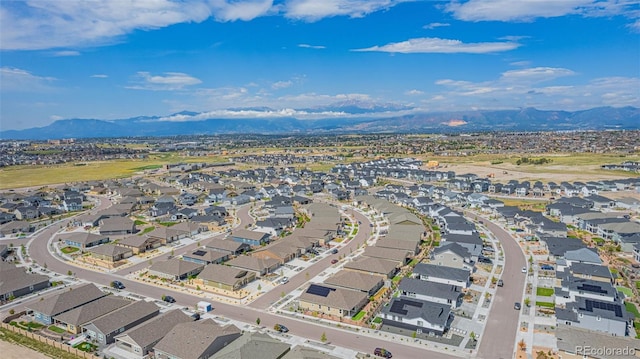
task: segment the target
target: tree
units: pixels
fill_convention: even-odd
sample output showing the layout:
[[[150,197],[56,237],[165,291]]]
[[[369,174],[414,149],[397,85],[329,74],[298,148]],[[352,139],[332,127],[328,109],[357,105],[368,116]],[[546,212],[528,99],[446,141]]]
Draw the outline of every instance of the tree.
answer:
[[[518,342],[518,346],[521,351],[525,351],[526,349],[526,343],[524,339],[522,339]]]
[[[72,271],[70,270],[68,270],[67,275],[71,276],[72,275]]]
[[[474,341],[475,343],[476,339],[476,335],[475,332],[472,331],[470,334],[470,339]]]
[[[526,297],[524,301],[525,305],[528,307],[530,306],[531,302],[530,298],[528,297]]]
[[[327,341],[327,337],[325,332],[323,332],[320,339],[323,343]]]
[[[261,321],[262,320],[258,317],[256,320],[256,324],[259,325],[260,325]]]
[[[259,290],[262,290],[262,288],[260,284],[258,284],[257,289],[257,290],[261,291]]]

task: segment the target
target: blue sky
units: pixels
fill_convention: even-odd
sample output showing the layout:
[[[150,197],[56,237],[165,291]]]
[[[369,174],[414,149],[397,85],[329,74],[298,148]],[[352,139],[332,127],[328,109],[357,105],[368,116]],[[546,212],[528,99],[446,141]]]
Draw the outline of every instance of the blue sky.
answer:
[[[116,119],[147,115],[167,116],[182,110],[204,112],[194,119],[293,116],[304,118],[355,116],[333,111],[318,112],[304,110],[344,102],[394,104],[380,116],[418,112],[481,109],[510,109],[524,107],[560,110],[577,110],[603,106],[640,106],[640,2],[636,0],[476,0],[433,1],[357,0],[213,0],[13,1],[0,1],[0,130],[40,127],[62,118]],[[183,115],[164,118],[176,121],[195,118]]]

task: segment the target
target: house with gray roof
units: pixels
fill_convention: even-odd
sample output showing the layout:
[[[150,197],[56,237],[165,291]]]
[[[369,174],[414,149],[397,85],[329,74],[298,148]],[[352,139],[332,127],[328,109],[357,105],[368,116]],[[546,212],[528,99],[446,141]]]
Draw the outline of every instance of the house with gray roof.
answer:
[[[100,221],[100,234],[109,236],[133,234],[137,232],[135,222],[128,218],[124,217],[108,217]]]
[[[99,245],[110,242],[110,240],[108,236],[86,232],[73,232],[67,234],[61,235],[59,238],[66,244],[64,245],[75,247],[80,249],[83,251],[87,248],[93,247]]]
[[[374,295],[384,284],[383,278],[379,275],[367,274],[359,271],[341,270],[324,281],[324,283],[332,286],[365,292],[369,296]]]
[[[238,255],[246,252],[250,250],[251,246],[246,243],[242,243],[227,239],[223,239],[215,237],[205,244],[205,248],[227,253],[234,255]]]
[[[115,336],[148,320],[158,315],[160,309],[155,303],[140,300],[118,309],[100,317],[83,326],[86,335],[93,340],[102,345],[113,343],[115,340]]]
[[[341,358],[316,349],[299,345],[298,344],[281,358],[283,359],[341,359]]]
[[[412,257],[419,253],[420,238],[405,239],[397,238],[382,238],[377,241],[375,246],[381,248],[385,248],[401,250],[407,250]]]
[[[571,325],[559,324],[554,332],[557,339],[557,346],[560,355],[564,358],[582,358],[589,351],[589,358],[600,359],[621,359],[621,355],[631,357],[640,352],[640,341],[635,338],[631,337],[612,336],[611,334],[580,328]],[[619,348],[622,350],[626,350],[626,354],[622,352],[599,350],[590,350],[597,348]]]
[[[410,256],[410,252],[407,250],[387,248],[380,247],[374,246],[368,246],[364,249],[363,256],[384,259],[399,262],[403,265],[407,264],[409,260]]]
[[[555,294],[556,304],[561,306],[567,303],[576,301],[577,296],[606,302],[614,302],[620,299],[616,288],[610,283],[572,277],[573,276],[568,276],[561,281],[561,287],[556,287]]]
[[[264,333],[259,333],[245,332],[241,337],[235,340],[212,356],[211,359],[245,359],[249,358],[272,359],[279,359],[283,358],[285,354],[289,352],[291,346]]]
[[[180,258],[173,258],[168,260],[155,262],[149,268],[148,274],[176,281],[186,279],[191,276],[195,276],[203,270],[204,266],[203,264],[193,262],[179,259]]]
[[[209,264],[199,273],[196,281],[201,281],[203,285],[209,286],[231,291],[236,291],[242,288],[247,284],[255,280],[256,276],[255,272],[224,265],[213,264]]]
[[[398,289],[402,295],[409,298],[415,298],[426,301],[449,305],[452,310],[458,307],[462,302],[463,294],[459,286],[421,280],[413,278],[404,278],[400,281]]]
[[[122,297],[110,295],[98,299],[69,311],[60,314],[53,317],[54,321],[57,326],[65,328],[69,333],[77,334],[82,332],[82,326],[102,316],[132,303],[131,301]]]
[[[278,259],[272,258],[260,258],[252,256],[245,255],[241,255],[228,261],[226,264],[233,267],[246,270],[255,272],[258,276],[262,276],[276,271],[280,267],[281,263]]]
[[[623,303],[618,301],[614,302],[596,300],[583,297],[576,297],[576,301],[567,303],[565,308],[556,307],[556,315],[557,325],[565,324],[574,327],[607,333],[616,336],[625,336],[629,335],[628,328],[634,317],[626,309]]]
[[[565,237],[557,237],[539,236],[540,239],[546,246],[551,258],[564,258],[565,254],[569,251],[578,250],[576,249],[586,248],[586,246],[579,238]]]
[[[2,302],[30,294],[50,287],[49,276],[27,272],[24,268],[16,266],[12,264],[0,261],[0,302]]]
[[[460,269],[471,270],[473,269],[474,263],[471,258],[471,254],[469,253],[468,249],[455,242],[444,242],[432,251],[430,257],[430,262],[433,264]]]
[[[87,251],[92,256],[96,258],[107,262],[114,263],[123,260],[132,256],[134,252],[129,248],[128,248],[114,244],[108,243],[97,246],[88,248]]]
[[[576,278],[584,279],[588,279],[602,282],[613,283],[613,278],[611,272],[607,266],[587,263],[575,262],[577,263],[572,263],[570,267],[568,267],[568,272]],[[567,269],[564,270],[567,272]]]
[[[414,332],[418,334],[427,334],[442,335],[448,330],[453,320],[453,315],[448,304],[441,304],[403,296],[400,296],[392,299],[388,306],[384,306],[379,316],[382,320],[382,325],[381,330],[399,334],[410,335]]]
[[[181,310],[175,309],[161,314],[128,330],[124,333],[120,334],[115,337],[115,345],[120,348],[130,353],[137,359],[146,357],[157,343],[178,324],[183,323],[192,322],[194,319]]]
[[[88,283],[78,287],[66,289],[61,293],[54,294],[39,301],[27,304],[26,306],[27,312],[31,314],[35,320],[46,325],[53,324],[53,317],[79,307],[96,300],[107,295],[92,283]]]
[[[470,274],[469,270],[447,267],[432,264],[422,263],[418,263],[414,268],[413,273],[413,277],[422,280],[435,282],[450,285],[461,286],[459,287],[466,288],[470,286]]]
[[[186,261],[190,261],[198,264],[205,265],[215,263],[219,264],[229,259],[229,253],[213,250],[207,249],[199,248],[191,252],[182,255],[182,259]]]
[[[572,265],[574,263],[587,263],[599,265],[603,263],[595,249],[587,248],[581,248],[579,249],[573,250],[565,252],[564,258],[568,265]]]
[[[206,320],[183,323],[179,323],[154,346],[155,359],[205,359],[210,358],[216,353],[242,336],[240,329],[232,325],[222,326],[218,325],[211,318]]]

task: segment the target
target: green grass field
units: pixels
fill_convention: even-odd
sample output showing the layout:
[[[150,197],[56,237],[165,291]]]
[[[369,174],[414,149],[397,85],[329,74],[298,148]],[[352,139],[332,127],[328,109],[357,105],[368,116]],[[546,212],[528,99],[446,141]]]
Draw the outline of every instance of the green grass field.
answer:
[[[536,295],[539,296],[546,296],[548,297],[553,295],[554,293],[554,289],[552,288],[546,288],[538,287],[536,290]]]
[[[617,286],[616,289],[620,292],[621,292],[628,298],[633,296],[633,294],[632,289],[621,286]]]
[[[57,326],[53,325],[52,325],[48,327],[48,329],[59,334],[61,334],[65,333],[65,330]]]
[[[357,321],[361,320],[364,317],[365,313],[364,311],[359,311],[357,314],[352,317],[352,320]]]
[[[640,318],[640,313],[637,308],[634,304],[629,302],[625,302],[625,307],[629,313],[632,313],[635,317],[636,318]]]
[[[551,309],[555,308],[555,304],[551,302],[546,302],[536,301],[536,306],[540,307],[553,308]]]
[[[61,251],[66,254],[70,254],[79,251],[79,249],[75,247],[68,246],[63,248],[62,247]]]

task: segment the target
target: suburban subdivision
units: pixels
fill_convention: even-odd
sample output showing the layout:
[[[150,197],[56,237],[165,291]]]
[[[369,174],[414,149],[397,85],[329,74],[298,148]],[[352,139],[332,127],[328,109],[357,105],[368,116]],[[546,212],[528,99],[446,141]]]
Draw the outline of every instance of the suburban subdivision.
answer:
[[[515,178],[508,172],[473,173],[472,168],[432,159],[398,155],[357,156],[291,154],[276,148],[268,154],[227,154],[225,161],[185,161],[141,168],[130,176],[5,189],[0,194],[0,304],[3,334],[21,336],[74,357],[137,358],[411,358],[619,358],[640,349],[638,299],[640,267],[640,163],[604,164],[596,174],[564,180]],[[172,146],[163,140],[154,146]],[[319,162],[325,169],[312,169]]]

